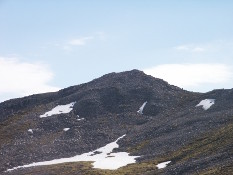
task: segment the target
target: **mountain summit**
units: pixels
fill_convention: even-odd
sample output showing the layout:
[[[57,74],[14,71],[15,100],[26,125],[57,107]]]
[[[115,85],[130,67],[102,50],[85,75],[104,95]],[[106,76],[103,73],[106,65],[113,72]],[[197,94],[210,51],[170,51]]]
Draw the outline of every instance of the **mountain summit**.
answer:
[[[87,83],[63,89],[57,92],[40,94],[6,101],[0,104],[0,170],[1,174],[23,175],[28,174],[45,175],[50,174],[54,175],[63,174],[75,175],[92,174],[149,174],[233,174],[233,168],[232,152],[233,144],[232,140],[233,130],[233,90],[216,90],[206,93],[199,93],[189,92],[175,86],[170,85],[164,81],[145,74],[138,70],[108,74]]]

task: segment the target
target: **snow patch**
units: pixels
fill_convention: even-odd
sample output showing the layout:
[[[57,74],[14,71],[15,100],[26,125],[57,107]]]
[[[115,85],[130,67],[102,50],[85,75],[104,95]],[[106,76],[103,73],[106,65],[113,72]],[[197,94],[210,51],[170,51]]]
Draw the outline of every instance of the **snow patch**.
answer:
[[[121,139],[126,136],[124,135],[123,135],[113,142],[110,143],[105,146],[91,152],[80,154],[82,155],[77,155],[73,157],[67,158],[53,159],[55,160],[40,162],[36,162],[31,164],[15,167],[11,169],[6,170],[9,171],[15,170],[21,168],[26,168],[36,166],[50,165],[64,163],[70,162],[89,161],[95,161],[92,164],[94,168],[114,170],[127,165],[127,164],[134,163],[137,161],[135,159],[140,156],[129,156],[129,153],[125,152],[112,153],[112,152],[114,148],[118,148],[120,146],[116,143]]]
[[[147,103],[147,102],[148,101],[144,102],[142,106],[141,106],[137,112],[140,114],[143,114],[143,110],[144,108]]]
[[[196,107],[201,106],[202,106],[203,109],[206,110],[210,108],[215,102],[215,99],[204,99],[206,100],[202,100],[198,105],[197,103]]]
[[[69,113],[71,110],[72,112],[73,107],[76,102],[72,102],[72,103],[64,105],[59,105],[54,108],[51,110],[42,115],[40,115],[40,118],[48,117],[56,114]]]
[[[70,130],[70,128],[65,128],[62,130],[66,131]]]
[[[33,130],[32,129],[28,129],[28,132],[33,133]]]
[[[157,169],[161,169],[166,167],[171,161],[167,161],[165,162],[159,163],[159,164],[155,166],[159,168]]]
[[[78,119],[76,120],[80,121],[85,119],[84,118],[80,118],[79,114],[78,116],[77,114]]]

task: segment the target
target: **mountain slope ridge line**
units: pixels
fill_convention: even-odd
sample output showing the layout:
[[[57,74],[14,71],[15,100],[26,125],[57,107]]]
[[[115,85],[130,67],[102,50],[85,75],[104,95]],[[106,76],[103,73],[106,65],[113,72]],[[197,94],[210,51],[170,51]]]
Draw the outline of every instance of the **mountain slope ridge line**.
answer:
[[[110,143],[121,135],[126,134],[126,138],[117,140],[118,147],[113,152],[105,154],[103,163],[107,166],[110,161],[118,158],[118,153],[124,153],[123,162],[129,158],[132,163],[118,169],[109,171],[119,172],[126,171],[142,174],[142,170],[148,171],[143,174],[173,174],[178,173],[195,174],[196,171],[201,172],[207,169],[212,169],[217,165],[224,168],[222,157],[225,157],[227,164],[231,164],[229,145],[218,146],[222,151],[211,154],[205,154],[211,150],[214,143],[208,142],[208,146],[201,154],[196,147],[190,147],[190,155],[198,154],[193,162],[191,157],[187,157],[181,164],[172,153],[176,153],[193,141],[198,145],[198,138],[204,134],[211,132],[216,132],[232,123],[233,109],[233,89],[227,89],[215,90],[205,93],[190,92],[169,84],[162,80],[149,76],[137,70],[108,74],[87,83],[63,89],[57,92],[34,95],[22,98],[9,100],[0,104],[0,172],[13,175],[26,174],[33,171],[42,172],[37,175],[43,175],[43,167],[33,167],[25,169],[16,169],[10,172],[4,172],[8,169],[29,165],[33,162],[44,162],[65,157],[69,158],[87,153],[91,150],[96,150],[91,157],[97,157],[102,155],[98,149]],[[101,174],[99,169],[91,170],[91,163],[66,163],[67,166],[87,167],[82,173]],[[158,170],[157,164],[172,161],[165,167]],[[56,165],[50,165],[49,167],[63,168],[64,163]],[[229,143],[229,137],[224,137],[222,141]],[[48,117],[39,118],[49,112]],[[52,170],[45,168],[49,173],[53,174]],[[68,174],[77,174],[77,170]],[[164,155],[172,155],[170,158]],[[205,167],[202,161],[206,161]],[[56,170],[56,174],[62,174]],[[187,168],[193,166],[197,168]],[[211,160],[216,157],[215,161]]]

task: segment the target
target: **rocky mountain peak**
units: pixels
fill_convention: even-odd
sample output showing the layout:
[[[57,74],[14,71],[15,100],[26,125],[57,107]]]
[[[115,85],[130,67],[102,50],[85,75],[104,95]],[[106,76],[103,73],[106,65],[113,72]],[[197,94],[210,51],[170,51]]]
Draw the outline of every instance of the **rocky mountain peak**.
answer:
[[[152,84],[157,84],[168,85],[168,83],[160,79],[152,77],[153,76],[147,75],[142,71],[136,69],[132,69],[134,70],[117,73],[110,73],[105,75],[90,82],[90,84],[95,84],[95,86],[97,86],[101,84],[107,86],[122,86],[131,88],[133,85],[133,87],[138,86],[144,86]]]
[[[50,174],[79,174],[117,174],[121,175],[128,174],[132,175],[149,173],[154,174],[192,174],[199,171],[218,166],[222,169],[222,163],[227,166],[232,164],[231,154],[226,152],[232,148],[233,114],[232,90],[217,90],[207,93],[193,93],[171,85],[164,81],[145,74],[138,70],[107,74],[88,83],[74,86],[52,93],[39,94],[17,99],[13,99],[0,104],[0,174],[10,174],[14,175],[33,174],[43,175]],[[68,162],[74,159],[85,160],[103,161],[98,158],[102,156],[104,162],[122,155],[129,155],[131,166],[126,163],[122,169],[111,171],[92,170],[92,163]],[[54,165],[32,168],[36,165],[47,165],[54,162]],[[64,159],[68,164],[56,165]],[[159,165],[166,165],[162,170],[158,170]],[[9,168],[13,172],[4,172]],[[21,169],[25,165],[30,168]]]

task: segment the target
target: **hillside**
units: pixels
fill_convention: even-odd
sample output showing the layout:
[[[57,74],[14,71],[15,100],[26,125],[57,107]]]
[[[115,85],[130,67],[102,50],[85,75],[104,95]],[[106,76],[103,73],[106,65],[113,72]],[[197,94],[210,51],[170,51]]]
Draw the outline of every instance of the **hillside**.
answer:
[[[93,175],[111,174],[122,175],[148,174],[146,175],[163,174],[167,175],[174,174],[233,174],[233,89],[227,90],[216,90],[206,93],[199,93],[189,92],[175,86],[169,85],[166,81],[149,76],[138,70],[107,74],[88,83],[70,87],[57,92],[34,95],[22,98],[9,100],[0,104],[0,174],[19,175],[33,174],[40,175],[80,175],[88,174]],[[167,162],[167,166],[160,168],[156,165],[163,162]],[[103,163],[108,169],[101,169]]]

